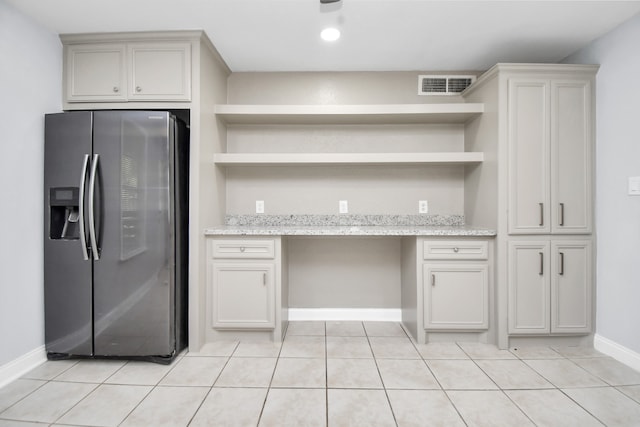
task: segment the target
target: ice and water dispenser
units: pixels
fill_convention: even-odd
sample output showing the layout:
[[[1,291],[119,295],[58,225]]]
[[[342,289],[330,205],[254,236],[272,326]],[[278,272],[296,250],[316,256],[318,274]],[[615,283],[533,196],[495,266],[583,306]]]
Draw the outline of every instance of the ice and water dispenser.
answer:
[[[78,187],[54,187],[50,189],[49,199],[50,215],[50,238],[68,240],[79,239],[79,191]]]

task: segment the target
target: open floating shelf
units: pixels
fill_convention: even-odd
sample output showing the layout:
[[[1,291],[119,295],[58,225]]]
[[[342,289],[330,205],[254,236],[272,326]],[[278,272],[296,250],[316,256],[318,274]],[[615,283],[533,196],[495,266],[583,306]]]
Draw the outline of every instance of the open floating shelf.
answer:
[[[484,155],[480,152],[432,152],[430,153],[224,153],[214,154],[214,163],[226,166],[261,165],[350,165],[354,164],[367,165],[382,165],[387,164],[394,165],[447,164],[470,164],[482,162]]]
[[[220,104],[215,107],[215,115],[229,124],[415,124],[438,123],[464,123],[470,119],[484,112],[484,103],[441,103],[439,104],[390,104],[376,105],[372,104],[358,105],[258,105]]]

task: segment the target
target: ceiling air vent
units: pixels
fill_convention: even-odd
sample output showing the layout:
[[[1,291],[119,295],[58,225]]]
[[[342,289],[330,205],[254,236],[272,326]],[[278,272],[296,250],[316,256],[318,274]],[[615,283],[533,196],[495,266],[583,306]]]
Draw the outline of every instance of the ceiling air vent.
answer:
[[[475,76],[462,75],[419,75],[419,95],[454,95],[458,94],[468,87],[474,82],[476,78]]]

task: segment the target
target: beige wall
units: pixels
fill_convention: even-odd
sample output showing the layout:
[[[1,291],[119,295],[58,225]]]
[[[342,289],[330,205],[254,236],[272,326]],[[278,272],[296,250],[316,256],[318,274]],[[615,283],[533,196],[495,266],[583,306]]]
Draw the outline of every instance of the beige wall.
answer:
[[[265,201],[265,212],[271,214],[305,214],[314,213],[329,214],[338,212],[338,200],[349,200],[349,213],[376,214],[417,214],[418,200],[428,200],[431,214],[464,214],[464,167],[457,165],[412,166],[346,166],[226,167],[226,211],[230,214],[255,214],[255,200]],[[227,125],[227,152],[336,152],[347,153],[370,152],[452,152],[464,150],[464,126],[460,124],[442,125],[382,125]],[[434,97],[417,95],[419,72],[384,72],[380,73],[234,73],[229,77],[228,94],[229,103],[282,104],[336,104],[460,102],[460,97]]]
[[[289,305],[293,308],[400,308],[400,238],[377,238],[373,237],[361,238],[337,237],[303,238],[289,238]]]
[[[283,73],[233,73],[229,80],[228,103],[240,104],[367,104],[386,103],[390,104],[419,103],[462,102],[460,98],[445,96],[418,96],[418,76],[422,74],[438,74],[433,72],[317,72],[293,73],[281,72]],[[476,72],[446,72],[445,74],[479,74]]]

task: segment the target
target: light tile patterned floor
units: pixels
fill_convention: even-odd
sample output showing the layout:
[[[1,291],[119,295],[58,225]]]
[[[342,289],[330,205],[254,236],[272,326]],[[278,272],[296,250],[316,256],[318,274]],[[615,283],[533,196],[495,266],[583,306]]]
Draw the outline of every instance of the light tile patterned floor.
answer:
[[[190,352],[182,355],[170,366],[139,362],[107,361],[49,361],[0,390],[0,427],[57,426],[276,426],[365,427],[374,426],[507,426],[611,426],[640,427],[640,373],[592,349],[536,347],[500,350],[494,346],[475,343],[434,343],[416,346],[397,323],[375,322],[296,322],[291,324],[283,344],[244,342],[223,342],[207,345],[197,353]]]

